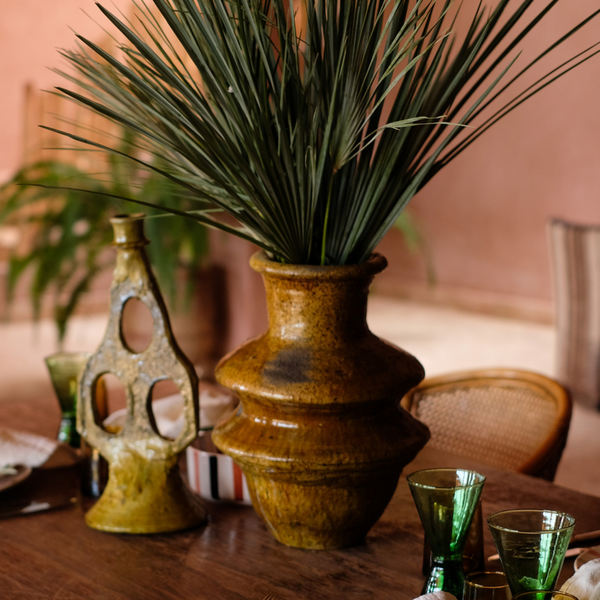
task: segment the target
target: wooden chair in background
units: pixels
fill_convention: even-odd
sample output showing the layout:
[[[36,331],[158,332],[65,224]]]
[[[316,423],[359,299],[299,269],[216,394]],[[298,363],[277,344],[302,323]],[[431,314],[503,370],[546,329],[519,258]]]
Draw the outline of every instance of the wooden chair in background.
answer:
[[[569,394],[558,382],[539,374],[515,369],[486,369],[453,373],[426,379],[403,398],[401,405],[430,428],[432,436],[429,444],[436,448],[495,467],[527,474],[553,481],[567,438],[573,405]]]
[[[547,226],[552,262],[554,290],[555,322],[557,336],[556,369],[558,380],[569,390],[574,402],[592,409],[600,410],[600,311],[600,226],[567,222],[560,219],[552,219]]]

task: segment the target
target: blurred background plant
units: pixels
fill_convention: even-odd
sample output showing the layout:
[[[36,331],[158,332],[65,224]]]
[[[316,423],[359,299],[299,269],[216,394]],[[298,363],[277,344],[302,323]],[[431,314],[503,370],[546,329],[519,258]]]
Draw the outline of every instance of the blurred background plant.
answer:
[[[57,329],[59,348],[64,340],[69,320],[94,280],[105,271],[114,267],[114,254],[107,251],[113,238],[109,218],[122,212],[139,212],[139,206],[116,199],[123,196],[180,207],[189,205],[180,185],[175,187],[170,181],[151,171],[141,170],[130,160],[114,153],[90,164],[91,169],[85,169],[72,162],[55,159],[38,160],[25,166],[0,188],[0,224],[17,226],[28,240],[12,249],[9,256],[6,291],[8,307],[13,303],[16,286],[27,273],[31,273],[29,289],[34,318],[39,320],[43,297],[51,294],[53,314]],[[172,218],[149,208],[146,212],[146,234],[152,243],[148,246],[149,256],[163,292],[172,311],[189,309],[196,278],[193,273],[208,260],[208,233],[205,227],[187,219]],[[117,146],[122,153],[136,153],[136,135],[123,129]],[[176,274],[182,269],[188,273],[183,277],[186,293],[182,294]],[[97,203],[98,192],[107,199]]]
[[[423,257],[425,271],[428,285],[433,287],[436,283],[436,274],[434,258],[423,224],[409,207],[406,207],[394,223],[393,227],[401,233],[405,246],[411,254],[419,254]]]

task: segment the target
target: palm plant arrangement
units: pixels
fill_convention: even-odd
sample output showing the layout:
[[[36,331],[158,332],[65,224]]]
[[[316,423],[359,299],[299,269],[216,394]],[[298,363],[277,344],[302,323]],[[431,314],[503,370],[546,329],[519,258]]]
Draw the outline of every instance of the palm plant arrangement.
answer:
[[[164,160],[161,165],[68,132],[71,138],[112,153],[129,155],[135,163],[165,177],[195,200],[194,212],[137,199],[137,203],[158,207],[251,240],[277,261],[295,264],[353,264],[365,260],[418,191],[492,125],[557,78],[597,53],[595,45],[557,66],[513,96],[510,91],[539,61],[599,14],[598,10],[534,59],[516,69],[516,49],[559,0],[550,0],[535,14],[530,15],[535,0],[499,0],[492,11],[480,5],[473,12],[471,24],[460,40],[452,29],[458,11],[468,10],[447,0],[306,1],[295,15],[293,0],[152,0],[153,9],[142,1],[136,22],[120,19],[99,4],[100,10],[125,39],[120,60],[80,36],[80,49],[63,53],[77,73],[64,75],[83,89],[82,93],[59,88],[60,92],[136,133],[146,150]]]

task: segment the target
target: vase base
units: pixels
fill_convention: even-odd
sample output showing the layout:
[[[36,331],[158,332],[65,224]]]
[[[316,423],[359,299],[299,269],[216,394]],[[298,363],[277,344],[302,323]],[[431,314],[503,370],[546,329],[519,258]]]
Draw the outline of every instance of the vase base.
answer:
[[[127,511],[119,510],[112,506],[95,505],[85,516],[85,522],[90,528],[109,533],[144,534],[151,534],[175,532],[193,528],[202,525],[206,522],[206,512],[199,502],[187,503],[170,507],[170,510],[155,510],[140,512],[135,504],[129,506]]]
[[[395,477],[388,475],[385,481],[374,481],[366,485],[301,485],[260,477],[247,477],[249,489],[254,507],[276,539],[283,544],[292,547],[313,550],[329,550],[345,548],[362,543],[370,529],[380,517],[394,493],[400,473]]]
[[[178,467],[172,469],[171,461],[147,461],[141,469],[129,468],[111,468],[107,485],[101,497],[85,516],[86,524],[93,529],[113,533],[148,534],[174,532],[202,525],[206,520],[206,512],[201,502],[185,484],[180,475]]]

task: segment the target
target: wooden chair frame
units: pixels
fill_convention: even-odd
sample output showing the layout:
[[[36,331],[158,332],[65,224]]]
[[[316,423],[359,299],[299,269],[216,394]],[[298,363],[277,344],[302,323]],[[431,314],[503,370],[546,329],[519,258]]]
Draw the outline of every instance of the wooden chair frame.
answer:
[[[401,405],[418,419],[418,403],[431,392],[449,391],[456,388],[483,387],[506,384],[531,389],[555,403],[556,413],[553,425],[548,434],[529,458],[515,470],[519,472],[553,481],[567,438],[572,412],[572,402],[569,392],[556,381],[543,375],[528,371],[515,369],[482,369],[478,370],[461,371],[425,379],[421,384],[412,390],[403,398]]]

